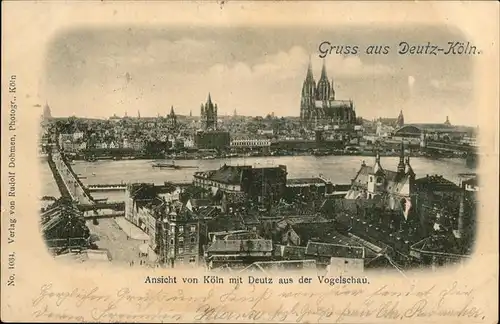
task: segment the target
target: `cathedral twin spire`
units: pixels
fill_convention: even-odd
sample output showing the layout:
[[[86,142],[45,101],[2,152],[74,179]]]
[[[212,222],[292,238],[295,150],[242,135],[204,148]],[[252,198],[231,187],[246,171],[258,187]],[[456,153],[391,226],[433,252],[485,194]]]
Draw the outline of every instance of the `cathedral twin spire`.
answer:
[[[308,71],[307,69],[306,81],[311,81],[315,83],[313,74],[312,67],[311,59],[309,56]]]
[[[309,62],[306,77],[303,84],[302,93],[302,102],[311,102],[315,100],[316,83],[314,79],[311,62],[311,60],[309,60]]]
[[[316,95],[316,99],[324,101],[329,100],[334,100],[333,80],[331,85],[330,83],[327,76],[325,60],[323,60],[323,64],[320,79],[318,82],[317,86]]]
[[[325,60],[323,60],[323,64],[320,78],[317,84],[315,83],[312,67],[311,59],[309,57],[309,61],[306,78],[303,85],[302,93],[302,97],[312,100],[324,101],[331,100],[335,100],[335,95],[333,83],[333,79],[331,85],[327,76]]]
[[[321,72],[320,80],[326,79],[327,81],[328,77],[327,79],[326,69],[325,60],[323,59],[322,71]]]

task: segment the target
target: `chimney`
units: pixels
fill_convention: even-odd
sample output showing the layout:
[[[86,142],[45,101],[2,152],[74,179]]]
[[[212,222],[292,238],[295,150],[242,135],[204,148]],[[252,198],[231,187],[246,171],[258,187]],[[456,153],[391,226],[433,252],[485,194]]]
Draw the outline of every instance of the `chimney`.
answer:
[[[459,209],[457,227],[457,238],[463,238],[465,234],[465,229],[467,224],[465,224],[465,192],[462,190],[460,197]]]

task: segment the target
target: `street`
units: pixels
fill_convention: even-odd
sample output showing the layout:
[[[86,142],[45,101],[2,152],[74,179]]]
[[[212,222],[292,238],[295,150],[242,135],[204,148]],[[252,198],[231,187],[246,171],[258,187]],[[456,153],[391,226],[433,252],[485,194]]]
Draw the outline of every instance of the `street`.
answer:
[[[111,262],[117,264],[121,264],[129,266],[133,260],[135,266],[139,266],[141,261],[151,263],[146,256],[142,257],[139,256],[140,250],[140,246],[144,244],[144,241],[131,238],[127,239],[127,235],[118,225],[114,219],[99,219],[99,224],[95,226],[91,220],[87,221],[86,223],[91,233],[97,235],[100,239],[95,243],[99,249],[104,249],[108,250],[112,258]]]

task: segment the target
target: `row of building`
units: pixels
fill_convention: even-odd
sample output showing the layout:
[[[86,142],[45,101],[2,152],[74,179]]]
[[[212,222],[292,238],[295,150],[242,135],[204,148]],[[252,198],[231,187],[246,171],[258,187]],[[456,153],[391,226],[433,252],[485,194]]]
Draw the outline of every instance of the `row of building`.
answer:
[[[272,139],[265,138],[247,138],[229,139],[229,145],[227,145],[227,138],[225,133],[216,135],[212,134],[208,136],[212,137],[207,141],[202,134],[199,135],[194,138],[175,138],[167,136],[162,140],[165,144],[165,149],[181,148],[190,149],[194,149],[199,147],[202,149],[227,148],[235,149],[248,148],[271,148]],[[92,149],[101,150],[128,149],[136,151],[141,151],[145,149],[147,141],[123,139],[119,142],[112,140],[108,142],[100,142],[90,145],[86,142],[73,139],[80,134],[60,134],[58,139],[59,145],[65,152],[72,153],[76,153]]]
[[[198,192],[165,193],[161,186],[142,184],[129,185],[127,189],[126,218],[150,234],[150,239],[162,262],[174,266],[182,264],[206,265],[212,268],[246,267],[256,263],[261,267],[302,267],[308,264],[323,268],[349,264],[354,269],[389,266],[400,270],[408,266],[462,262],[471,253],[475,230],[475,214],[477,179],[474,175],[464,175],[462,182],[458,185],[439,176],[428,176],[417,178],[409,159],[402,153],[396,172],[383,168],[377,155],[373,166],[364,163],[349,185],[335,185],[323,177],[304,179],[287,179],[286,166],[262,167],[224,165],[219,170],[195,172],[192,188],[197,188]]]
[[[327,179],[322,177],[306,179],[287,179],[286,166],[268,167],[236,166],[223,165],[220,169],[195,173],[192,187],[200,190],[196,193],[176,190],[151,184],[134,184],[127,186],[125,215],[128,220],[141,228],[150,235],[150,241],[163,262],[170,265],[181,264],[200,264],[200,256],[206,253],[210,254],[218,249],[230,251],[229,246],[222,247],[218,239],[221,235],[231,242],[227,244],[239,249],[233,241],[238,237],[241,244],[251,244],[247,240],[254,240],[255,249],[262,244],[269,245],[266,240],[259,238],[258,232],[262,230],[262,217],[266,216],[266,222],[277,221],[281,218],[270,211],[278,206],[286,207],[295,204],[298,196],[301,201],[310,200],[319,200],[345,194],[347,187],[335,186]],[[235,236],[235,231],[250,231],[251,238]],[[248,250],[248,246],[242,248]]]

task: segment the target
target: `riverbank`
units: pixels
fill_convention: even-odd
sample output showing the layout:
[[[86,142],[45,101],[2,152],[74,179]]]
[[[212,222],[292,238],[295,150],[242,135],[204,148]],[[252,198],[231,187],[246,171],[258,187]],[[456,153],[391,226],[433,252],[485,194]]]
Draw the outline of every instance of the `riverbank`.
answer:
[[[106,161],[148,160],[174,160],[178,161],[201,160],[211,160],[229,158],[278,157],[284,157],[291,156],[295,157],[304,156],[318,157],[329,156],[364,156],[366,157],[375,156],[375,151],[364,151],[356,150],[345,152],[341,150],[316,150],[312,151],[284,151],[262,152],[232,153],[201,152],[193,153],[168,153],[161,155],[149,155],[141,154],[125,156],[94,155],[90,158],[86,156],[78,154],[67,154],[72,161],[85,161],[89,162]],[[396,151],[380,151],[379,156],[399,156],[400,153]],[[404,155],[414,157],[425,156],[425,154],[416,151],[414,152],[406,152]]]
[[[76,173],[86,177],[82,182],[86,185],[96,185],[130,183],[149,183],[162,184],[166,181],[175,183],[192,182],[194,171],[216,170],[225,164],[230,165],[250,165],[257,167],[283,165],[287,167],[287,178],[307,178],[316,177],[320,174],[329,179],[334,183],[350,183],[352,178],[356,175],[363,161],[368,165],[372,165],[375,157],[357,156],[286,156],[280,157],[272,156],[270,157],[237,157],[202,160],[176,161],[179,165],[197,166],[197,169],[184,169],[152,168],[152,160],[104,161],[91,162],[83,161],[75,161],[72,166]],[[439,174],[453,182],[459,173],[466,173],[475,172],[475,169],[468,167],[463,159],[430,159],[422,157],[412,157],[410,163],[417,177],[424,177],[428,174]],[[399,157],[383,156],[381,162],[383,168],[389,170],[396,170],[399,162]],[[93,191],[92,195],[96,198],[102,198],[106,196]]]

